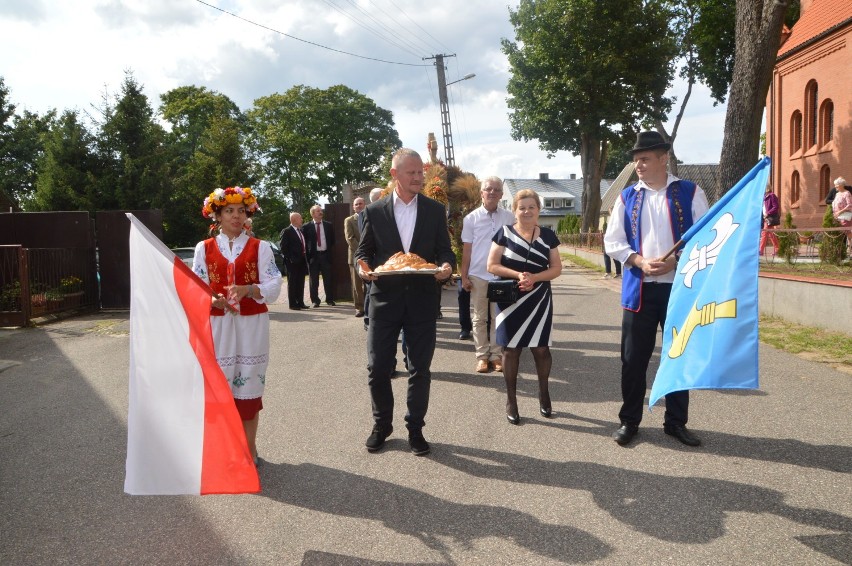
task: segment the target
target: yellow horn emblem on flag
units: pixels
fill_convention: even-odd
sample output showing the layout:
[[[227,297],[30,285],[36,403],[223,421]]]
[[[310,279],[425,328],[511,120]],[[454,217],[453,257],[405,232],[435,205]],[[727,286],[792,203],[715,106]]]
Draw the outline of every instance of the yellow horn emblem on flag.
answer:
[[[705,326],[713,323],[719,318],[736,318],[737,314],[737,303],[736,299],[731,299],[722,303],[711,302],[703,306],[700,310],[694,307],[687,318],[680,333],[679,333],[675,327],[672,328],[673,340],[668,355],[671,358],[676,358],[682,355],[692,334],[696,327],[701,326]]]

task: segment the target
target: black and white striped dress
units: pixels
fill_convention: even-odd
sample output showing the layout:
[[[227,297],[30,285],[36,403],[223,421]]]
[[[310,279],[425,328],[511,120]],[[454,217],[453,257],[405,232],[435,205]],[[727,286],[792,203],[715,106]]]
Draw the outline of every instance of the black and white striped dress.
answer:
[[[551,346],[552,315],[553,307],[550,281],[537,282],[531,291],[521,294],[521,298],[514,304],[497,303],[496,340],[500,346],[512,348]],[[559,241],[554,232],[546,227],[540,228],[538,237],[533,241],[531,250],[529,243],[511,226],[505,226],[492,237],[494,242],[504,247],[501,264],[513,270],[532,273],[539,273],[549,268],[550,250],[558,247]]]

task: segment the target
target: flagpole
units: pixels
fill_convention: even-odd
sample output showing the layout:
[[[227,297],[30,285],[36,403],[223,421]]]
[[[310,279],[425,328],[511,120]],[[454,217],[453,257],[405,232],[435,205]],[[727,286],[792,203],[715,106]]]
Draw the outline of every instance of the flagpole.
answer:
[[[678,248],[682,246],[685,243],[683,239],[677,241],[671,249],[663,256],[662,256],[660,261],[664,261],[678,250]]]

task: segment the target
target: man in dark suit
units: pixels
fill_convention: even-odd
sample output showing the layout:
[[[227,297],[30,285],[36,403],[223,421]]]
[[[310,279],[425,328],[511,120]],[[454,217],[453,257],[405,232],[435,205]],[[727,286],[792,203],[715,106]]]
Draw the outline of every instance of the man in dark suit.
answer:
[[[395,187],[390,197],[371,204],[365,209],[363,234],[355,258],[366,263],[371,270],[384,263],[396,252],[411,252],[440,267],[435,275],[418,274],[373,276],[359,263],[359,276],[371,282],[370,299],[370,323],[367,338],[369,383],[375,424],[365,446],[372,452],[380,449],[393,430],[392,424],[394,399],[390,380],[395,365],[396,347],[400,332],[404,331],[408,349],[408,366],[409,372],[406,423],[409,433],[409,444],[415,456],[427,454],[430,448],[422,433],[428,406],[431,377],[430,369],[436,342],[436,322],[440,298],[435,290],[436,280],[443,281],[451,276],[455,261],[447,227],[446,210],[442,204],[419,194],[423,186],[423,162],[415,150],[404,148],[397,151],[393,157],[391,171]]]
[[[288,302],[290,310],[299,310],[308,308],[304,303],[304,283],[307,272],[306,251],[304,236],[301,232],[302,218],[299,213],[290,213],[290,220],[291,224],[281,232],[279,245],[285,264],[287,275]]]
[[[319,278],[322,274],[327,306],[336,306],[333,297],[333,285],[331,263],[331,249],[335,242],[333,229],[331,223],[323,220],[323,210],[318,204],[311,207],[310,212],[312,220],[303,227],[303,232],[306,242],[306,252],[308,264],[309,280],[309,290],[312,303],[315,308],[320,306],[319,291]]]

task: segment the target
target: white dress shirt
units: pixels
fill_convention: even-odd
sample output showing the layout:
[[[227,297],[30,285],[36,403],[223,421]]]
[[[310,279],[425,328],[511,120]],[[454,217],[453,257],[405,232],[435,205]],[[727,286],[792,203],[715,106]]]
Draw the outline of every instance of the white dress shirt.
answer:
[[[328,247],[326,236],[324,231],[323,222],[321,221],[319,222],[314,222],[315,232],[318,236],[317,241],[321,243],[317,245],[317,251],[327,251]]]
[[[498,206],[494,212],[489,212],[484,206],[480,206],[464,217],[461,239],[464,244],[471,244],[471,257],[467,275],[486,280],[493,280],[499,278],[487,271],[487,260],[491,247],[492,239],[496,232],[504,226],[514,224],[515,216],[509,211]]]
[[[409,252],[417,217],[417,195],[407,204],[399,198],[395,190],[393,196],[394,216],[405,254]]]
[[[635,190],[646,189],[641,212],[641,250],[633,250],[628,243],[624,221],[625,206],[621,198],[617,198],[613,207],[604,241],[606,252],[610,257],[625,264],[625,268],[633,267],[625,263],[632,254],[637,253],[647,259],[659,258],[666,254],[675,244],[671,227],[671,223],[666,191],[669,185],[679,179],[669,173],[665,189],[652,189],[642,180],[635,185]],[[705,214],[709,207],[705,192],[696,184],[696,192],[693,198],[691,208],[694,223]],[[673,283],[675,275],[675,269],[668,273],[658,276],[645,276],[643,282]]]

